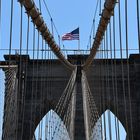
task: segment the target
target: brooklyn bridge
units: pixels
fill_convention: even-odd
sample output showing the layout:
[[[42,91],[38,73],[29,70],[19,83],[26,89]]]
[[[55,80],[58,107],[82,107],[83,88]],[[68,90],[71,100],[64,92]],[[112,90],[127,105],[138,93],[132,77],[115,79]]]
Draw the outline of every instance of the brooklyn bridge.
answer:
[[[81,6],[85,7],[88,6],[94,7],[91,21],[91,30],[88,37],[86,31],[90,28],[86,26],[85,33],[81,29],[82,23],[88,22],[82,14],[80,20],[81,25],[67,32],[69,25],[75,22],[73,21],[69,23],[67,18],[61,12],[61,20],[68,25],[61,28],[65,34],[61,35],[58,30],[54,19],[55,15],[49,10],[48,1],[44,0],[20,0],[16,1],[12,0],[6,1],[0,0],[0,28],[1,34],[0,57],[0,136],[2,140],[140,140],[140,0],[94,0],[94,6],[90,3],[86,5],[81,3],[88,3],[80,1],[79,6],[75,6],[78,10]],[[65,7],[64,3],[59,2],[55,2],[51,5],[58,17],[57,10],[60,6],[60,11]],[[74,50],[64,45],[73,42],[77,44]],[[82,42],[87,38],[87,45]],[[82,10],[85,14],[88,7]],[[69,8],[74,12],[74,6]],[[66,16],[68,11],[63,11]]]

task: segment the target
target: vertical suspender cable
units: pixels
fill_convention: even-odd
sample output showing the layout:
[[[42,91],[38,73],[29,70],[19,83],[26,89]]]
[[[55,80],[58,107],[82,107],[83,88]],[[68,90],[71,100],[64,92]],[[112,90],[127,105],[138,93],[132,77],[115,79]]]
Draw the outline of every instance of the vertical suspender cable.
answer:
[[[61,43],[60,35],[58,35],[58,39],[60,49],[61,48],[61,44],[60,41]]]
[[[48,113],[45,117],[45,137],[44,135],[45,140],[49,139],[48,138]],[[44,80],[44,82],[45,82],[45,81]]]
[[[108,28],[106,31],[106,48],[105,46],[106,58],[105,57],[106,64],[105,62],[106,66],[105,65],[106,69],[106,95],[109,101],[108,103],[107,101],[107,105],[110,109],[110,92],[109,87],[110,89],[109,80],[109,60],[108,62],[109,56],[109,49],[108,45],[109,47],[108,40]],[[109,132],[109,139],[112,140],[111,124],[110,119],[110,110],[107,110],[108,124],[109,128],[108,126]]]
[[[128,56],[129,58],[128,53],[129,55],[128,48],[129,50],[128,43],[128,15],[127,10],[128,12],[127,5],[127,0],[125,0],[125,24],[126,30],[125,28],[126,32],[126,51],[127,65],[127,77],[128,91],[128,98],[129,102],[128,100],[129,104],[129,106],[130,112],[129,110],[130,114],[129,113],[130,117],[130,128],[131,126],[130,130],[131,134],[131,139],[133,140],[133,131],[132,116],[131,100],[130,89],[130,79],[129,75],[130,77],[129,72],[130,74],[129,65],[129,60]]]
[[[50,97],[51,95],[51,79],[52,81],[51,77],[52,79],[51,75],[52,77],[51,72],[51,49],[49,52],[49,63],[48,61],[49,65],[48,67],[49,71],[48,69],[49,75],[49,81],[48,85],[49,93],[48,91]],[[50,112],[49,119],[49,139],[51,139],[51,111]],[[49,102],[49,111],[50,109],[51,110],[51,104]]]
[[[12,75],[14,70],[10,68],[11,56],[12,40],[12,35],[13,25],[12,27],[13,21],[13,0],[11,2],[11,7],[10,11],[11,9],[10,13],[11,11],[10,16],[10,24],[9,39],[9,62],[8,69],[3,71],[5,71],[5,80],[6,84],[5,89],[5,100],[7,95],[6,92],[8,93],[9,92],[10,94],[10,90],[12,86],[12,82],[11,82],[13,77],[12,77],[11,73]],[[5,139],[9,137],[5,136],[8,134],[6,133],[10,133],[6,131],[8,131],[7,128],[4,128],[3,131],[2,138],[6,138]],[[11,115],[9,112],[9,110],[10,108],[7,109],[7,115],[4,111],[4,121]],[[1,0],[0,3],[0,31],[1,29],[1,7],[2,9],[1,4]],[[5,121],[4,123],[3,121],[3,126],[5,125]],[[9,105],[11,104],[9,103],[8,103]],[[6,102],[6,100],[4,101]],[[4,104],[6,105],[6,103]]]
[[[52,80],[53,76],[52,69],[52,64],[53,58],[53,54],[50,50],[50,86],[49,84],[50,92],[50,96],[52,96]],[[50,138],[52,139],[53,132],[52,131],[53,125],[52,121],[53,117],[52,111],[51,109],[50,116],[50,123],[51,121],[50,126]],[[52,35],[54,36],[53,22],[52,18],[49,20],[51,21],[51,25]]]
[[[31,128],[35,119],[35,114],[33,112],[34,112],[34,109],[36,109],[36,101],[35,103],[36,97],[36,79],[35,75],[36,71],[36,60],[35,62],[36,56],[36,51],[35,53],[36,49],[36,44],[37,40],[36,42],[37,34],[36,36],[35,24],[34,26],[34,34],[33,37],[34,41],[33,45],[34,43],[33,48],[33,71],[32,75],[33,73],[32,77],[33,75],[32,82],[33,82],[32,89],[32,108],[33,106],[32,114],[33,114],[32,116],[32,120],[31,124],[32,122],[31,126]],[[32,134],[31,137],[32,139]],[[33,129],[32,127],[31,129]]]
[[[110,92],[109,89],[109,83],[108,82],[109,78],[108,80],[109,76],[108,78],[109,72],[108,74],[109,67],[108,63],[109,55],[108,57],[109,51],[108,37],[108,29],[107,27],[106,34],[106,70],[107,68],[106,73],[106,95],[109,99],[109,103],[108,101],[107,104],[108,108],[110,108],[110,94],[109,96]],[[111,110],[107,110],[106,114],[108,121],[108,127],[109,133],[108,131],[109,137],[110,140],[111,140],[111,134],[110,127],[111,129],[109,117],[110,113],[109,115],[110,111]]]
[[[53,19],[51,17],[51,23],[52,35],[54,36],[53,24]]]
[[[103,110],[106,111],[105,104],[105,78],[103,78]],[[104,135],[105,139],[107,139],[106,128],[106,116],[104,111],[103,115],[104,129]],[[105,39],[105,35],[104,37],[104,41],[103,39],[104,43],[103,46],[104,44],[103,49],[103,59],[106,59],[105,48],[105,42],[106,44]],[[105,60],[103,60],[103,65],[104,63],[103,68],[104,69],[105,64]]]
[[[34,2],[35,1],[29,0],[19,0],[19,2],[23,4],[27,12],[31,17],[33,20],[33,22],[36,26],[39,32],[41,32],[41,34],[44,39],[49,45],[49,46],[51,49],[60,60],[63,64],[71,70],[72,70],[76,67],[70,63],[64,56],[61,52],[59,47],[56,43],[54,39],[54,37],[50,32],[47,26],[46,25],[44,20],[42,16],[36,6]],[[46,2],[44,0],[42,1]],[[49,11],[48,12],[49,14]]]
[[[43,104],[42,107],[43,109],[45,105],[44,104],[44,97],[43,99],[44,91],[44,82],[43,84],[44,79],[43,81],[44,76],[42,74],[41,79],[41,103]],[[42,39],[42,52],[41,57],[42,61],[41,59],[41,64],[40,64],[43,68],[43,64],[45,67],[44,63],[43,58],[44,60],[43,56],[44,42],[43,37]],[[42,120],[41,127],[41,139],[43,135],[44,138],[42,131],[43,132],[43,130],[42,130],[44,125],[43,126],[44,122]],[[41,111],[41,117],[43,115],[43,111]],[[45,125],[46,127],[46,124]],[[46,133],[46,132],[45,131],[45,133]]]
[[[101,102],[101,108],[102,108],[102,111],[106,111],[104,110],[104,75],[101,77],[101,100],[102,102]],[[105,53],[103,51],[104,50],[104,42],[102,41],[102,45],[101,45],[101,73],[103,71],[104,68],[103,68],[103,63],[105,62],[103,61],[103,54]],[[101,123],[102,123],[102,127],[101,128],[102,128],[102,138],[104,136],[104,131],[103,130],[104,130],[104,118],[103,118],[103,115],[101,114],[101,117],[102,117],[101,121],[102,121]],[[103,39],[104,40],[104,39]],[[102,112],[101,112],[102,113]],[[103,113],[104,113],[104,112]]]
[[[21,17],[20,30],[20,56],[22,53],[22,34],[23,30],[22,32],[23,20],[23,7],[21,3]],[[20,65],[21,63],[21,56],[20,58]]]
[[[93,43],[92,46],[89,57],[87,58],[85,64],[83,65],[83,69],[86,70],[91,64],[96,54],[102,40],[106,29],[111,17],[112,13],[113,10],[115,6],[116,0],[106,0],[105,4],[104,8],[105,7],[102,13],[102,16],[100,20],[96,35]]]
[[[93,19],[93,40],[95,37],[95,19]],[[90,46],[90,48],[91,48],[91,47]]]
[[[47,59],[47,50],[48,50],[47,45],[45,41],[45,46],[44,49],[45,49],[45,52],[44,52],[44,65],[45,65],[45,70],[47,75],[47,61],[48,59]],[[45,76],[43,81],[44,81],[44,84],[43,84],[44,85],[44,91],[46,91],[46,100],[48,98],[48,83],[47,80],[48,80],[46,75],[46,77]],[[49,129],[49,126],[48,126],[48,116],[46,116],[46,123],[45,123],[45,127],[47,131],[45,131],[46,139],[48,139],[48,129]],[[45,103],[44,106],[45,106]],[[47,110],[48,110],[48,107]],[[47,88],[47,89],[46,88]],[[46,90],[45,89],[46,89]]]
[[[50,65],[50,74],[51,78],[50,85],[50,96],[52,96],[52,81],[53,75],[52,70],[53,68],[52,67],[53,61],[52,63],[53,59],[53,54],[54,53],[50,52],[50,58],[51,56],[50,60],[51,58]],[[51,19],[51,26],[52,34],[54,37],[54,30],[53,26],[54,28],[53,24],[53,20],[51,17],[50,21]],[[51,139],[53,135],[53,123],[51,123]],[[53,113],[51,110],[51,118],[50,118],[52,122],[53,120]]]
[[[40,118],[44,118],[42,117],[43,115],[43,111],[42,110],[44,106],[43,97],[43,89],[44,91],[43,82],[43,78],[44,76],[40,73],[40,71],[39,69],[38,72],[39,73],[38,76],[38,81],[40,81],[40,86],[37,88],[40,89],[40,105],[41,103],[40,108]],[[39,65],[38,68],[38,70],[41,66],[42,69],[43,65],[43,50],[40,57],[39,55],[38,58],[39,60],[41,57],[41,61],[37,62],[40,63],[37,65]],[[40,125],[40,137],[42,140],[42,126],[44,122],[44,120],[41,120]],[[41,43],[42,41],[41,45],[42,51],[43,49],[43,38],[42,40]],[[41,74],[41,76],[39,75]]]
[[[98,8],[100,0],[97,0],[95,9],[93,17],[93,21],[90,33],[89,38],[89,40],[87,46],[87,50],[89,46],[89,44],[91,49],[92,46],[90,45],[91,40],[91,38],[92,36],[94,40],[95,36],[95,20]]]
[[[140,13],[139,9],[140,11],[139,4],[139,0],[137,0],[136,5],[137,3],[137,24],[138,36],[138,40],[139,52],[140,54],[140,16],[139,11]]]
[[[116,77],[115,64],[116,63],[115,56],[115,38],[114,38],[113,42],[114,40],[114,61],[113,59],[113,55],[112,40],[112,26],[110,22],[110,42],[111,46],[110,44],[111,59],[111,63],[112,67],[111,66],[112,71],[111,69],[112,73],[111,76],[112,74],[112,79],[113,93],[113,99],[115,114],[117,115],[115,116],[114,117],[115,131],[116,140],[119,140],[118,135],[118,134],[117,130],[118,132],[117,127],[117,117],[116,116],[118,116],[117,111],[117,106],[116,95],[115,91],[116,93],[115,88],[118,88],[116,87],[115,86],[115,77],[116,79],[115,75]],[[114,16],[113,19],[114,21]],[[114,28],[113,30],[115,30]],[[113,36],[115,37],[115,35]],[[115,31],[114,32],[115,34]]]
[[[28,71],[27,73],[28,67],[28,57],[26,56],[25,65],[25,73],[24,86],[24,95],[23,99],[24,97],[23,102],[24,102],[23,106],[23,110],[22,123],[21,137],[23,137],[23,133],[24,129],[23,131],[24,125],[24,119],[25,113],[24,115],[25,111],[25,107],[26,103],[25,100],[27,93],[27,77]],[[29,40],[29,36],[30,26],[29,21],[30,23],[30,18],[28,15],[27,28],[27,37],[26,50],[26,54],[27,56],[28,54]]]
[[[11,56],[12,42],[12,37],[13,23],[13,0],[11,0],[11,14],[10,19],[11,17],[10,22],[10,36],[9,49],[9,57],[10,55],[9,59],[9,63],[10,65]],[[0,24],[1,24],[1,23],[0,22]]]
[[[112,86],[113,90],[112,88],[113,94],[113,102],[114,108],[115,112],[114,110],[115,114],[117,114],[116,107],[117,109],[116,105],[117,106],[116,102],[115,89],[115,84],[114,71],[114,63],[115,59],[113,62],[113,55],[112,42],[112,24],[111,23],[113,22],[110,22],[110,27],[109,25],[110,33],[110,48],[111,62],[111,74]],[[117,135],[116,119],[116,116],[114,116],[115,131],[116,140],[118,140]]]
[[[92,42],[91,38],[91,34],[90,36],[90,40],[89,38],[90,42],[90,44],[89,45],[91,49],[91,40]]]
[[[125,83],[124,78],[124,65],[123,60],[122,45],[122,30],[121,15],[121,7],[120,3],[121,5],[120,0],[119,1],[118,6],[119,4],[118,10],[119,18],[118,23],[119,21],[119,37],[120,49],[121,63],[121,68],[122,82],[123,95],[124,105],[124,111],[125,115],[124,119],[125,119],[126,130],[128,133],[128,121],[126,109],[127,109],[126,104],[126,96],[125,89],[125,85],[124,81]]]
[[[102,5],[102,0],[100,0],[100,4],[99,11],[99,15],[101,15]]]
[[[114,11],[113,24],[113,40],[114,44],[113,42],[114,48],[114,66],[115,80],[115,93],[116,107],[116,111],[117,113],[116,113],[118,117],[118,109],[119,109],[118,106],[118,90],[117,77],[116,72],[117,74],[116,69],[116,31],[115,26],[116,28],[115,19],[115,13]],[[116,129],[115,127],[116,131],[116,135],[118,136],[116,136],[118,140],[120,140],[120,130],[118,118],[115,117],[115,122],[116,126],[115,124]]]
[[[100,83],[101,86],[100,89],[101,96],[100,97],[100,115],[103,115],[101,113],[102,113],[103,107],[103,99],[102,94],[103,96],[102,91],[103,86],[102,81],[102,64],[103,66],[102,62],[102,58],[103,60],[102,55],[103,51],[101,50],[103,50],[102,46],[103,48],[103,43],[102,41],[101,46],[99,52],[100,56],[99,54],[100,62],[100,67],[99,65],[100,69],[99,72],[100,70],[99,76],[101,85]],[[103,121],[102,116],[100,117],[101,127],[101,140],[103,140]]]
[[[106,29],[105,36],[105,44],[104,48],[105,52],[104,50],[105,56],[105,70],[106,68],[105,73],[105,91],[106,95],[104,95],[108,97],[108,80],[107,82],[108,76],[108,36],[107,31]],[[105,115],[105,122],[106,128],[105,126],[106,130],[105,130],[107,135],[106,138],[106,140],[109,133],[109,131],[107,131],[107,120],[108,112],[108,107],[107,109]],[[109,104],[106,99],[106,103],[107,107],[109,106]]]
[[[19,131],[18,133],[19,129],[18,131],[19,123],[19,114],[20,116],[23,112],[22,113],[23,109],[18,107],[21,107],[23,105],[22,94],[23,94],[22,91],[22,74],[21,76],[22,72],[22,32],[23,18],[23,7],[21,3],[20,19],[21,17],[20,22],[20,54],[19,63],[18,78],[18,92],[17,101],[18,99],[17,104],[17,113],[18,111],[17,120],[17,126],[16,124],[17,128],[17,131],[16,140],[20,138],[18,138],[18,135]]]
[[[27,31],[27,42],[26,47],[27,45],[26,50],[26,55],[28,55],[29,47],[29,38],[30,26],[30,17],[28,16]]]
[[[47,91],[47,98],[49,96],[50,92],[50,80],[49,82],[50,78],[49,75],[50,77],[50,51],[51,51],[49,47],[49,45],[47,45],[48,51],[46,55],[48,59],[47,66],[47,70],[48,68],[47,73],[48,78],[47,83],[47,88],[48,86]],[[48,119],[48,139],[50,139],[50,101],[48,107],[49,112]]]
[[[39,80],[39,69],[38,71],[39,65],[38,67],[39,63],[38,65],[39,61],[38,62],[39,57],[39,51],[40,39],[39,32],[38,30],[37,41],[37,45],[36,52],[37,50],[36,54],[37,52],[36,63],[36,69],[35,73],[36,71],[35,85],[35,100],[37,103],[40,102],[40,105],[39,105],[35,103],[35,109],[39,107],[39,113],[38,111],[39,115],[39,118],[41,118],[41,105],[42,107],[41,102],[41,97],[40,99],[41,95],[41,92],[39,98],[38,97],[38,86],[39,88],[38,83],[40,83],[40,84],[42,83],[38,82]],[[41,135],[40,130],[41,132],[41,123],[39,122],[38,136],[40,140],[42,138],[40,137]],[[39,100],[38,102],[36,101]]]
[[[45,61],[47,74],[48,77],[49,73],[49,47],[47,43],[45,41],[45,55],[44,59],[45,57]],[[46,93],[47,91],[46,95],[47,93],[46,98],[48,98],[49,88],[48,89],[49,83],[48,84],[49,80],[49,79],[50,78],[46,77],[45,82],[46,80],[46,85],[44,82],[44,86],[47,88]],[[49,112],[48,113],[48,116],[46,117],[47,121],[47,127],[48,125],[47,132],[47,139],[49,139]],[[48,108],[47,110],[49,111],[50,108],[49,106],[50,106],[48,102]]]
[[[40,93],[41,91],[40,95],[41,95],[40,99],[40,103],[43,104],[43,105],[40,105],[40,111],[41,119],[43,114],[41,113],[43,113],[42,110],[44,107],[43,96],[44,89],[43,82],[43,76],[42,74],[40,79],[41,79],[40,85],[41,83],[40,88],[41,86],[41,90]],[[42,39],[42,51],[41,60],[42,58],[41,64],[39,62],[39,66],[40,65],[42,65],[43,68],[43,51],[44,46],[43,41],[43,37]],[[43,125],[42,127],[43,123],[43,120],[42,119],[41,124],[40,128],[41,126],[40,130],[41,128],[40,133],[40,137],[42,140],[42,129]],[[39,0],[39,7],[41,14],[42,12],[42,5],[41,0]],[[39,45],[40,45],[38,42],[38,56],[37,56],[39,60]],[[38,86],[38,88],[39,88],[39,87]],[[46,124],[45,123],[45,125],[46,125]],[[45,133],[46,133],[46,132],[45,131]]]
[[[111,53],[112,55],[111,48],[110,50],[109,47],[110,46],[110,49],[112,44],[111,43],[112,43],[110,38],[112,37],[109,38],[109,34],[110,36],[109,31],[108,29],[107,32],[107,42],[108,40],[107,47],[107,86],[108,84],[107,89],[109,88],[109,90],[107,90],[107,91],[109,95],[108,98],[109,96],[109,108],[111,108],[111,101],[110,103],[111,99],[111,94],[110,96],[111,92],[111,88],[112,86],[109,81],[110,81],[109,77],[110,79],[109,73],[110,75],[109,69],[113,70],[110,68],[112,68],[112,64],[111,62],[109,66],[109,57],[112,57]],[[108,110],[108,119],[109,133],[110,140],[112,140],[112,136],[111,123],[111,117],[110,110]],[[110,20],[109,27],[111,26],[111,24],[110,26],[111,22]],[[110,44],[109,43],[110,40]]]
[[[41,13],[42,11],[42,9],[41,0],[39,0],[39,7]]]
[[[34,101],[33,102],[34,98],[34,87],[33,89],[34,85],[34,66],[35,68],[34,64],[35,66],[34,61],[35,58],[34,57],[35,43],[35,26],[33,23],[33,50],[32,54],[33,56],[32,69],[32,80],[31,93],[31,112],[30,116],[31,114],[30,127],[30,139],[32,136],[31,135],[32,129],[33,117],[32,112],[33,114],[33,110],[34,104],[33,105]]]
[[[1,0],[0,1],[0,32],[1,30],[1,9],[2,5],[1,7],[2,3]]]
[[[101,114],[102,112],[103,110],[104,112],[103,107],[104,109],[103,105],[104,101],[103,103],[103,73],[102,75],[100,74],[101,84]],[[102,42],[100,52],[101,53],[100,58],[101,58],[100,69],[101,72],[99,72],[102,73],[103,57],[103,40]],[[102,114],[99,115],[101,115],[101,139],[103,140],[103,121]]]

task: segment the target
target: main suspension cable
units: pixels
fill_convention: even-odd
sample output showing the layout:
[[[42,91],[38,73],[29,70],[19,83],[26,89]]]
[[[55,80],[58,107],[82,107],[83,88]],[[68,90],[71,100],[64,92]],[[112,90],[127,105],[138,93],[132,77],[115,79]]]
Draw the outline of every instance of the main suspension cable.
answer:
[[[39,32],[41,32],[42,37],[43,37],[50,47],[51,49],[54,53],[60,60],[62,63],[70,69],[72,70],[76,67],[74,65],[69,62],[61,52],[60,50],[60,46],[57,45],[52,34],[50,32],[47,26],[46,25],[44,20],[41,14],[38,10],[34,2],[35,1],[27,0],[19,0],[20,3],[24,6],[26,10],[28,15],[31,16],[32,19],[34,24],[35,24]]]
[[[107,27],[108,23],[110,20],[112,14],[115,7],[116,0],[106,0],[105,4],[104,5],[104,9],[102,13],[98,28],[96,34],[95,39],[92,46],[89,57],[87,59],[84,65],[83,64],[83,69],[85,69],[86,70],[91,64],[96,54],[101,42],[104,35],[104,33]]]

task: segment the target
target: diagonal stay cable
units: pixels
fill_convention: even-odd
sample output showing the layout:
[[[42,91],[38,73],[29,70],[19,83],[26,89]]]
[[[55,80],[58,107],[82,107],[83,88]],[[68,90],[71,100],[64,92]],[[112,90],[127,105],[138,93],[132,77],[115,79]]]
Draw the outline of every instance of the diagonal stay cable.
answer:
[[[89,137],[91,137],[93,128],[97,122],[97,121],[99,118],[99,113],[97,108],[95,102],[94,98],[90,90],[90,89],[87,79],[85,72],[86,71],[82,71],[82,86],[83,102],[84,104],[83,105],[84,109],[83,107],[84,113],[85,126],[86,130],[86,138],[87,140],[91,138]]]
[[[37,29],[41,34],[45,41],[47,42],[51,49],[54,53],[60,60],[62,63],[70,69],[72,70],[76,67],[68,61],[61,52],[60,49],[60,48],[56,43],[53,36],[50,32],[41,14],[35,4],[33,0],[19,0],[20,3],[24,6],[26,10],[28,15],[32,18],[33,23],[36,25]]]
[[[74,92],[73,94],[73,89],[75,84],[77,69],[77,67],[76,67],[71,76],[65,89],[64,90],[64,91],[58,102],[58,104],[56,106],[54,111],[58,114],[59,114],[59,115],[62,119],[63,117],[64,123],[66,126],[67,128],[68,124],[67,126],[68,120],[71,118],[67,118],[71,116],[69,115],[68,115],[71,111],[69,113],[69,110],[71,106],[71,102]],[[52,137],[52,140],[53,140],[56,132],[58,133],[59,129],[61,125],[61,120],[57,120],[56,125],[55,125]]]

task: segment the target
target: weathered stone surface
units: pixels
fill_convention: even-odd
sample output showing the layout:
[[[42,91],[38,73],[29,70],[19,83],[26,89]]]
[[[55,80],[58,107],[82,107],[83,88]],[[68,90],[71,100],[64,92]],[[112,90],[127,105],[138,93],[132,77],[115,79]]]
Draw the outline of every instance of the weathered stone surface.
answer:
[[[139,129],[140,131],[140,78],[140,55],[130,55],[129,61],[129,65],[127,65],[127,61],[126,59],[120,60],[121,59],[111,60],[95,60],[89,70],[86,72],[91,91],[94,97],[96,104],[97,107],[100,112],[100,116],[101,115],[108,109],[112,111],[118,118],[124,127],[127,132],[127,133],[129,140],[132,140],[131,122],[131,118],[130,115],[132,115],[132,119],[133,133],[134,140],[139,140],[140,136]],[[103,100],[104,106],[104,108],[101,108],[101,100]],[[131,108],[132,112],[130,112],[130,100],[131,102]],[[121,77],[124,77],[124,88],[123,85],[123,78]],[[118,99],[118,103],[114,100]],[[121,61],[123,62],[123,66],[122,67]],[[126,109],[125,106],[125,101],[126,100]],[[124,93],[125,95],[125,100],[124,101]],[[116,67],[115,65],[110,65],[114,64],[116,63]],[[128,82],[130,78],[130,83],[128,83]],[[129,96],[129,92],[130,94],[130,99]],[[126,116],[125,113],[125,109],[126,111]],[[123,67],[123,71],[122,73],[122,69]],[[128,80],[128,76],[129,74],[129,78]],[[128,69],[129,66],[129,71]],[[130,85],[129,87],[127,86]],[[130,93],[129,91],[130,88]]]
[[[30,140],[33,136],[34,131],[40,121],[43,117],[50,109],[54,109],[66,86],[72,72],[66,68],[57,60],[31,60],[26,56],[24,56],[22,61],[21,70],[19,65],[16,80],[17,78],[18,88],[14,94],[16,95],[11,94],[12,97],[17,97],[15,102],[17,102],[16,114],[17,122],[18,127],[10,129],[12,132],[3,133],[3,140],[7,140],[6,137],[8,136],[10,140],[12,140],[12,135],[16,135],[18,140]],[[123,62],[124,80],[124,87],[123,89],[122,71],[122,67],[120,58],[115,60],[95,60],[90,68],[86,73],[90,88],[95,100],[96,105],[101,116],[108,108],[116,115],[123,125],[127,132],[129,139],[130,140],[132,135],[131,131],[130,116],[130,112],[128,80],[128,75],[127,62],[124,58],[122,61]],[[131,101],[132,107],[132,114],[133,130],[134,140],[139,140],[140,136],[139,129],[140,131],[140,55],[131,55],[129,60],[130,92]],[[77,109],[75,121],[75,127],[77,130],[74,130],[76,136],[78,135],[79,125],[84,131],[83,118],[80,118],[83,109],[77,99]],[[75,64],[81,65],[85,60],[87,56],[69,56],[69,61]],[[4,118],[11,115],[11,111],[7,111],[7,108],[10,110],[14,107],[11,104],[9,107],[9,99],[5,98],[5,113]],[[8,129],[6,123],[10,123],[11,123],[10,119],[7,119],[7,122],[4,122],[3,128],[4,132]],[[20,56],[12,56],[12,60],[19,64],[19,60]],[[126,124],[124,99],[124,94],[125,92],[126,103],[127,125]],[[81,95],[81,92],[79,83],[77,80],[77,93]],[[116,94],[118,98],[118,107],[114,102],[115,98]],[[100,105],[102,99],[104,102],[104,109]],[[81,140],[79,135],[79,138],[75,136],[75,140]],[[83,132],[79,134],[84,137],[85,134]],[[18,77],[20,71],[22,77]],[[116,62],[116,67],[112,66]],[[107,62],[107,66],[104,64]],[[5,57],[7,60],[8,56]],[[78,110],[80,110],[79,115]],[[9,94],[10,97],[10,93],[6,93]]]

